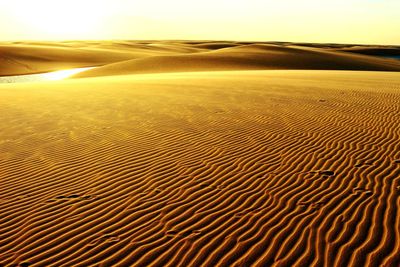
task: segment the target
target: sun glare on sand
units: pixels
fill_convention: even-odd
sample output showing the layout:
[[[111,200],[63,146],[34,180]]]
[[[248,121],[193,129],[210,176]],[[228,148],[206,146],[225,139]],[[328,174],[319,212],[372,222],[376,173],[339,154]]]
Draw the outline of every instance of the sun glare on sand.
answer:
[[[79,68],[66,70],[62,70],[53,72],[46,73],[42,75],[44,80],[54,81],[57,80],[61,80],[69,77],[75,74],[82,72],[86,70],[92,69],[92,67],[88,67],[86,68]]]
[[[44,0],[28,1],[16,0],[14,3],[10,4],[13,16],[18,18],[19,24],[34,33],[42,34],[49,37],[65,39],[72,38],[86,38],[98,34],[101,30],[103,24],[104,18],[108,11],[106,5],[101,1],[84,0],[86,1],[74,0],[64,1]]]

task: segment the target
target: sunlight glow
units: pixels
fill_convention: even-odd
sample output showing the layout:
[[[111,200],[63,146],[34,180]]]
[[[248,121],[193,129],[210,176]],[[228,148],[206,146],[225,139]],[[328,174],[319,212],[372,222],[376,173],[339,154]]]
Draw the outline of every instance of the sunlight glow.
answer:
[[[95,68],[96,67],[87,67],[83,68],[78,68],[58,71],[45,73],[31,74],[18,75],[6,76],[0,76],[0,84],[3,83],[21,83],[34,82],[55,81],[65,79],[73,75],[90,69]]]
[[[84,68],[80,68],[65,70],[63,70],[42,74],[43,80],[50,80],[48,81],[61,80],[67,78],[75,74],[88,70],[94,68],[92,67],[88,67]]]
[[[9,1],[8,8],[11,14],[17,21],[20,26],[26,29],[27,34],[32,33],[32,34],[48,36],[54,39],[74,39],[83,38],[87,39],[96,36],[101,30],[107,11],[107,5],[101,4],[106,2],[87,0],[83,1],[77,0],[60,1],[48,0],[25,1],[20,0]]]
[[[18,40],[91,40],[127,39],[142,40],[169,39],[222,40],[322,42],[393,44],[400,44],[400,37],[398,30],[400,23],[400,0],[375,1],[371,0],[279,0],[217,0],[83,0],[0,0],[0,39],[5,41]]]

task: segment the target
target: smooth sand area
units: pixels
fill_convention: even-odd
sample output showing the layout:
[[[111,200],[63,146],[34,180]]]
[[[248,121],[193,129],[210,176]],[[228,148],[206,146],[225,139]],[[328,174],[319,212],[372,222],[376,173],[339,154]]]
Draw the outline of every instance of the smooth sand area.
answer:
[[[388,58],[400,56],[400,47],[392,46],[380,46],[328,44],[314,44],[275,42],[250,42],[182,41],[77,41],[55,42],[0,42],[0,76],[40,73],[72,68],[102,66],[75,76],[76,77],[93,77],[109,75],[118,75],[138,73],[190,72],[194,71],[237,70],[311,69],[320,70],[358,70],[381,71],[400,71],[400,61]]]
[[[102,66],[94,69],[77,74],[73,77],[95,77],[100,76],[145,73],[188,72],[199,71],[232,70],[268,70],[291,69],[324,70],[357,70],[380,71],[400,71],[400,61],[397,60],[364,55],[356,53],[349,53],[318,48],[297,46],[292,45],[286,46],[271,44],[252,44],[221,48],[204,52],[152,56],[137,58],[126,61],[108,64]]]
[[[290,70],[236,71],[131,75],[78,79],[56,82],[0,85],[0,116],[2,125],[0,133],[0,266],[315,266],[400,266],[400,72]],[[354,55],[354,66],[397,68],[395,61],[374,61],[372,57]],[[225,51],[229,63],[237,46],[230,45]],[[206,49],[204,43],[190,43],[198,49]],[[288,55],[298,48],[289,48],[281,53]],[[319,51],[313,64],[321,64]],[[170,45],[158,49],[178,50]],[[212,43],[211,47],[220,47],[223,43]],[[336,58],[336,54],[328,60],[339,63]],[[206,57],[217,52],[205,52]],[[307,59],[311,52],[303,52]]]

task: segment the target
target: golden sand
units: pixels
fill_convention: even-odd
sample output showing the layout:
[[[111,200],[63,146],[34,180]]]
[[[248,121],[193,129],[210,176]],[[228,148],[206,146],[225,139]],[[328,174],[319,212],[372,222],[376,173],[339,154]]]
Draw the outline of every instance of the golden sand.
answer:
[[[144,266],[398,266],[400,262],[400,142],[400,72],[309,70],[242,70],[129,75],[74,79],[55,82],[0,85],[0,112],[2,126],[0,136],[0,266]],[[238,46],[230,46],[222,52],[200,52],[202,57],[225,54],[229,64]],[[354,56],[354,66],[358,64],[368,56]],[[282,54],[286,56],[299,48],[284,48]],[[249,50],[272,49],[250,45]],[[178,50],[170,45],[162,49]],[[133,61],[121,63],[133,66]]]
[[[16,42],[0,43],[0,75],[13,75],[45,72],[63,69],[98,66],[102,67],[79,75],[79,77],[129,74],[135,73],[176,72],[222,70],[237,70],[292,69],[344,70],[400,71],[400,61],[376,56],[395,55],[400,56],[400,47],[392,47],[347,45],[337,45],[261,42],[257,43],[241,42],[222,42],[164,41],[70,41],[66,42]]]

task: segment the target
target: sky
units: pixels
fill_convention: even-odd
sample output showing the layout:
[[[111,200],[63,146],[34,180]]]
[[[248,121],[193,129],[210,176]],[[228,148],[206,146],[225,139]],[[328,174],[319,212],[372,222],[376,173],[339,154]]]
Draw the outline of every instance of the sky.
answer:
[[[0,41],[33,40],[125,39],[142,40],[169,39],[202,40],[231,40],[339,43],[378,44],[393,44],[400,45],[400,0],[260,0],[0,0]]]

